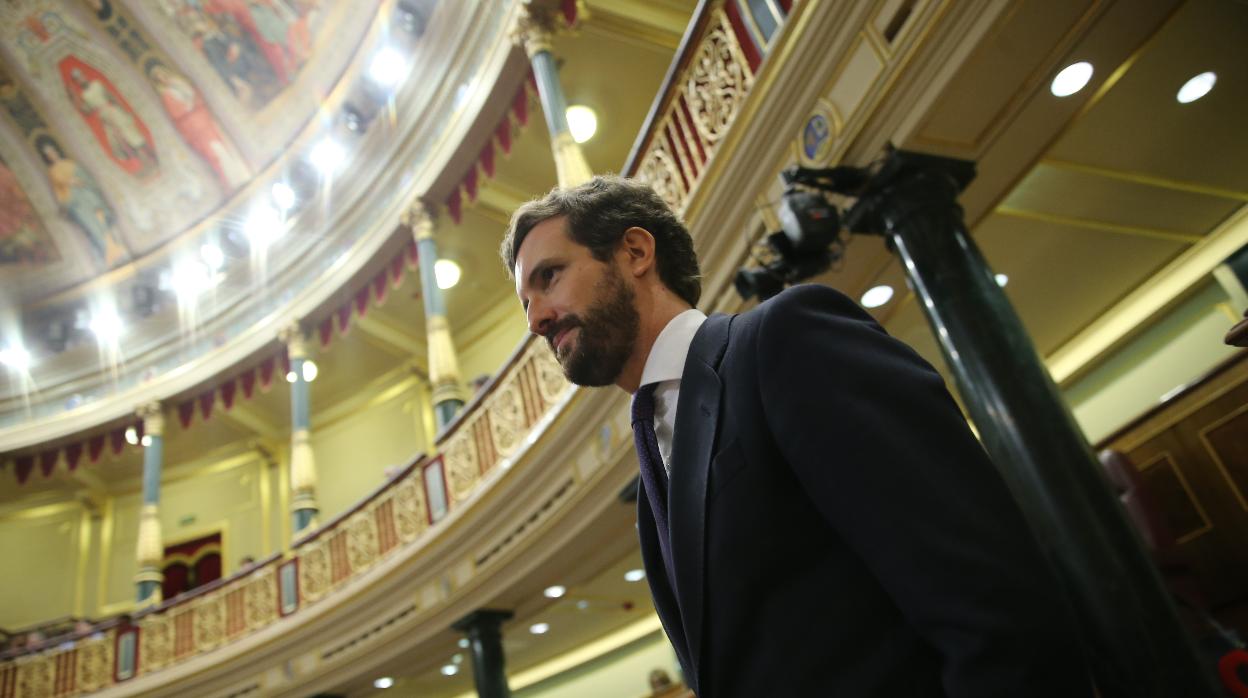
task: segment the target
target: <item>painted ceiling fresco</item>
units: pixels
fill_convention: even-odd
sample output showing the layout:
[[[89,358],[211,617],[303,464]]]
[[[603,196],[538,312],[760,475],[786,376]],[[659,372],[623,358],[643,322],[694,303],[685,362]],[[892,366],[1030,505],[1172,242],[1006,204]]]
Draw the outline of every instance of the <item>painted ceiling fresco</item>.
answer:
[[[354,54],[378,8],[379,0],[58,0],[6,0],[0,3],[0,281],[7,302],[27,303],[134,262],[228,210],[231,197],[280,156],[316,115],[320,104]]]

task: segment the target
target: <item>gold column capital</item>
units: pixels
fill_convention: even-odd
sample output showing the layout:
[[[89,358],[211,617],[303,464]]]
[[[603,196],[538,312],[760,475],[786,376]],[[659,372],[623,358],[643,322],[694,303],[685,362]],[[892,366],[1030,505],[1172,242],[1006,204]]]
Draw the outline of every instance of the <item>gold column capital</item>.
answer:
[[[548,6],[537,5],[533,0],[527,0],[520,5],[519,11],[509,31],[513,43],[523,47],[530,59],[542,51],[552,52],[552,37],[556,29],[556,9]]]
[[[288,354],[291,359],[301,358],[308,358],[308,351],[305,336],[299,323],[293,322],[278,331],[278,339],[287,346]]]
[[[152,402],[139,407],[136,411],[136,415],[143,421],[144,435],[159,436],[163,435],[165,423],[162,409],[162,405],[158,402]]]
[[[416,241],[433,238],[435,220],[431,210],[421,201],[416,199],[404,212],[401,219],[402,224],[406,225],[411,231]]]

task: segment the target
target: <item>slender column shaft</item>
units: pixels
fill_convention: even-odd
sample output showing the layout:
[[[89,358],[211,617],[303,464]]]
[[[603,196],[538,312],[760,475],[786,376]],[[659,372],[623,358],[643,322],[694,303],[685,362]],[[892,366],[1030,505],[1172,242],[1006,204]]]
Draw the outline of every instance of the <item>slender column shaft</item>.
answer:
[[[407,212],[407,220],[417,244],[427,337],[429,371],[437,431],[442,431],[464,404],[462,385],[457,358],[448,323],[444,295],[436,280],[435,267],[438,255],[433,233],[434,221],[424,206],[418,202]]]
[[[465,633],[470,643],[473,661],[474,683],[479,698],[509,698],[511,694],[507,681],[505,670],[505,660],[501,640],[501,624],[514,616],[508,611],[482,609],[471,613],[453,624],[453,629]]]
[[[162,564],[164,551],[159,513],[160,486],[163,461],[163,433],[164,421],[159,403],[143,407],[140,411],[144,426],[143,449],[142,501],[136,553],[138,569],[135,579],[137,590],[136,598],[140,605],[158,604],[162,599],[161,587],[163,582]]]
[[[1140,540],[1129,525],[1101,469],[1019,319],[967,231],[956,196],[974,174],[970,163],[898,152],[878,175],[849,215],[851,230],[888,232],[986,447],[1040,540],[1082,624],[1082,636],[1102,697],[1113,698],[1213,697],[1216,693]]]
[[[315,527],[318,510],[316,499],[317,477],[314,454],[310,442],[310,398],[309,383],[305,376],[309,371],[304,367],[309,361],[307,350],[301,329],[296,325],[283,331],[282,339],[287,345],[290,367],[293,377],[291,384],[292,431],[291,454],[291,477],[293,530],[296,536]]]
[[[538,11],[530,5],[525,7],[513,32],[516,41],[522,45],[530,59],[550,136],[559,185],[566,188],[580,184],[592,178],[592,171],[579,146],[572,137],[566,118],[567,105],[558,75],[557,64],[551,48],[551,37],[554,25],[553,16],[547,11]]]

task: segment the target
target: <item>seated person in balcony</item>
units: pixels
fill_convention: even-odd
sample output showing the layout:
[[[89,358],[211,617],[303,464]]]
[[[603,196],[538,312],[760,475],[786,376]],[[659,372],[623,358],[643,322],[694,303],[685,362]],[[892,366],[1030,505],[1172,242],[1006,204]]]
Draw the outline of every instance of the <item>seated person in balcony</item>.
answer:
[[[694,308],[700,296],[699,266],[689,233],[661,198],[641,182],[601,177],[524,205],[515,212],[501,250],[532,332],[545,338],[570,381],[583,386],[615,385],[633,395],[633,423],[641,467],[637,525],[653,600],[691,688],[700,696],[989,697],[1083,698],[1093,694],[1071,614],[1021,513],[934,369],[845,296],[823,285],[796,286],[743,314],[706,316]]]

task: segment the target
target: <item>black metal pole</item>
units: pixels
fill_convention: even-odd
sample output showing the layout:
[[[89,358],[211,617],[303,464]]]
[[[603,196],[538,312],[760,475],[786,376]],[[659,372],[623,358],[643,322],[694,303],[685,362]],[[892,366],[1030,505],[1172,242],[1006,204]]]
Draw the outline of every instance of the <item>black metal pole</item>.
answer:
[[[510,698],[510,692],[505,672],[505,660],[501,640],[501,624],[513,617],[513,613],[509,611],[482,609],[468,614],[452,625],[453,629],[465,633],[470,643],[475,685],[479,698]]]
[[[984,444],[1040,540],[1081,623],[1087,655],[1103,698],[1211,698],[1220,695],[1201,662],[1142,543],[1129,525],[1099,465],[1019,319],[967,231],[957,196],[974,176],[974,163],[896,150],[873,177],[845,219],[852,232],[886,233],[893,243]]]

